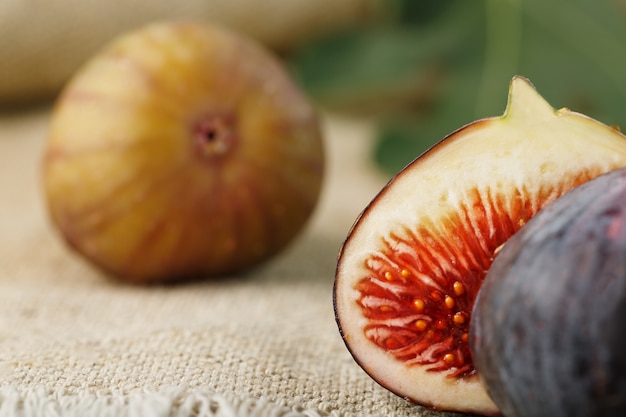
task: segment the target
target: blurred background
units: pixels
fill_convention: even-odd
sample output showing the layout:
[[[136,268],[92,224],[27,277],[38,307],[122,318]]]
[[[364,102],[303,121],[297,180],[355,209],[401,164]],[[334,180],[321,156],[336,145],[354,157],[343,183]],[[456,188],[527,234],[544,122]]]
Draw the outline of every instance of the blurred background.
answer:
[[[515,73],[528,77],[547,100],[556,108],[565,107],[587,114],[609,125],[626,125],[626,0],[332,0],[106,0],[1,0],[0,5],[0,110],[5,112],[50,102],[79,65],[115,36],[154,20],[184,17],[218,22],[254,37],[281,55],[296,79],[323,110],[372,119],[378,129],[377,144],[371,156],[382,172],[391,175],[448,133],[477,118],[500,115],[504,111],[509,81]]]

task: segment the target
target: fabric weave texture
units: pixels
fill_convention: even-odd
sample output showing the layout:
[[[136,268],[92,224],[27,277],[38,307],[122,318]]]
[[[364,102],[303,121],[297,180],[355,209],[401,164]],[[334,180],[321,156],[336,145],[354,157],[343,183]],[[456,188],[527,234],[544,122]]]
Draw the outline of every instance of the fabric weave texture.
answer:
[[[445,415],[410,404],[379,386],[357,366],[343,343],[334,320],[332,304],[332,287],[337,252],[355,217],[387,180],[368,164],[373,131],[368,123],[329,116],[323,117],[328,159],[327,175],[322,198],[306,230],[289,249],[269,263],[242,276],[163,287],[128,286],[106,277],[68,249],[49,223],[40,187],[40,163],[49,115],[48,107],[39,110],[0,115],[0,221],[2,229],[0,236],[0,417],[67,416],[158,416],[181,417],[201,416],[240,417],[275,416],[432,416]]]

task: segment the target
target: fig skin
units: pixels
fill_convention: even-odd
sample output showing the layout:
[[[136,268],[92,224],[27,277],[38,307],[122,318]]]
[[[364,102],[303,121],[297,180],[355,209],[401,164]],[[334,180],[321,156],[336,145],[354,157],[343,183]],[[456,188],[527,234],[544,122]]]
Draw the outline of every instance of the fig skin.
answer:
[[[313,212],[321,190],[324,170],[324,150],[317,112],[274,55],[255,42],[225,28],[189,21],[156,22],[119,37],[101,50],[76,73],[59,96],[52,113],[42,168],[43,186],[50,218],[69,246],[115,278],[132,283],[166,283],[231,274],[254,267],[279,253],[298,235]]]
[[[538,211],[569,190],[601,174],[626,165],[626,137],[617,130],[566,108],[554,110],[537,92],[527,79],[516,76],[512,81],[506,110],[503,116],[475,121],[453,132],[398,173],[373,199],[355,221],[339,253],[333,295],[336,321],[345,344],[357,363],[379,384],[401,397],[430,408],[486,415],[499,415],[499,411],[484,389],[473,365],[468,341],[469,324],[476,295],[498,249]]]
[[[495,259],[476,300],[471,322],[470,343],[475,363],[491,397],[507,417],[621,417],[626,415],[626,334],[624,324],[626,313],[626,169],[621,168],[596,178],[572,190],[542,210],[508,241]]]

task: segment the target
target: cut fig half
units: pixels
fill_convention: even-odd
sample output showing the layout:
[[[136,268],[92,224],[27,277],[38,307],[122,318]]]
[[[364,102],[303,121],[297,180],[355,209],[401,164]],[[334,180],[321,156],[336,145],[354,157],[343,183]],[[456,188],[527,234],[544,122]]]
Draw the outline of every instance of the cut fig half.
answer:
[[[468,340],[470,315],[477,293],[498,249],[537,212],[567,191],[603,173],[626,165],[626,137],[616,129],[568,109],[555,110],[539,95],[528,80],[519,76],[512,79],[506,111],[502,116],[475,121],[450,134],[407,166],[388,183],[364,210],[354,224],[339,254],[333,298],[337,323],[346,345],[358,364],[378,383],[401,397],[431,408],[498,416],[498,410],[481,385],[470,355]]]

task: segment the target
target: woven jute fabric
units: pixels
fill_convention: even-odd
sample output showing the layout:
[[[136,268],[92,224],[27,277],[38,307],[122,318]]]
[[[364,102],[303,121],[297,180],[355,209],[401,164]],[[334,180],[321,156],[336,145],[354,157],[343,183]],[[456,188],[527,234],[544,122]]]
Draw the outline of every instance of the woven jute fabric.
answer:
[[[278,51],[286,51],[316,36],[350,25],[377,19],[381,14],[383,0],[193,0],[24,0],[1,0],[0,5],[0,44],[0,104],[37,99],[54,94],[80,65],[98,49],[118,35],[153,21],[178,18],[212,22],[227,26],[252,37]]]
[[[40,164],[50,108],[33,111],[0,115],[0,393],[0,416],[116,416],[225,416],[427,416],[442,415],[409,403],[380,387],[354,362],[341,339],[334,318],[331,295],[337,252],[355,217],[387,180],[370,165],[371,127],[366,122],[323,116],[328,166],[322,197],[313,218],[294,244],[271,262],[242,276],[163,287],[127,286],[100,273],[64,245],[48,219],[40,185]]]

